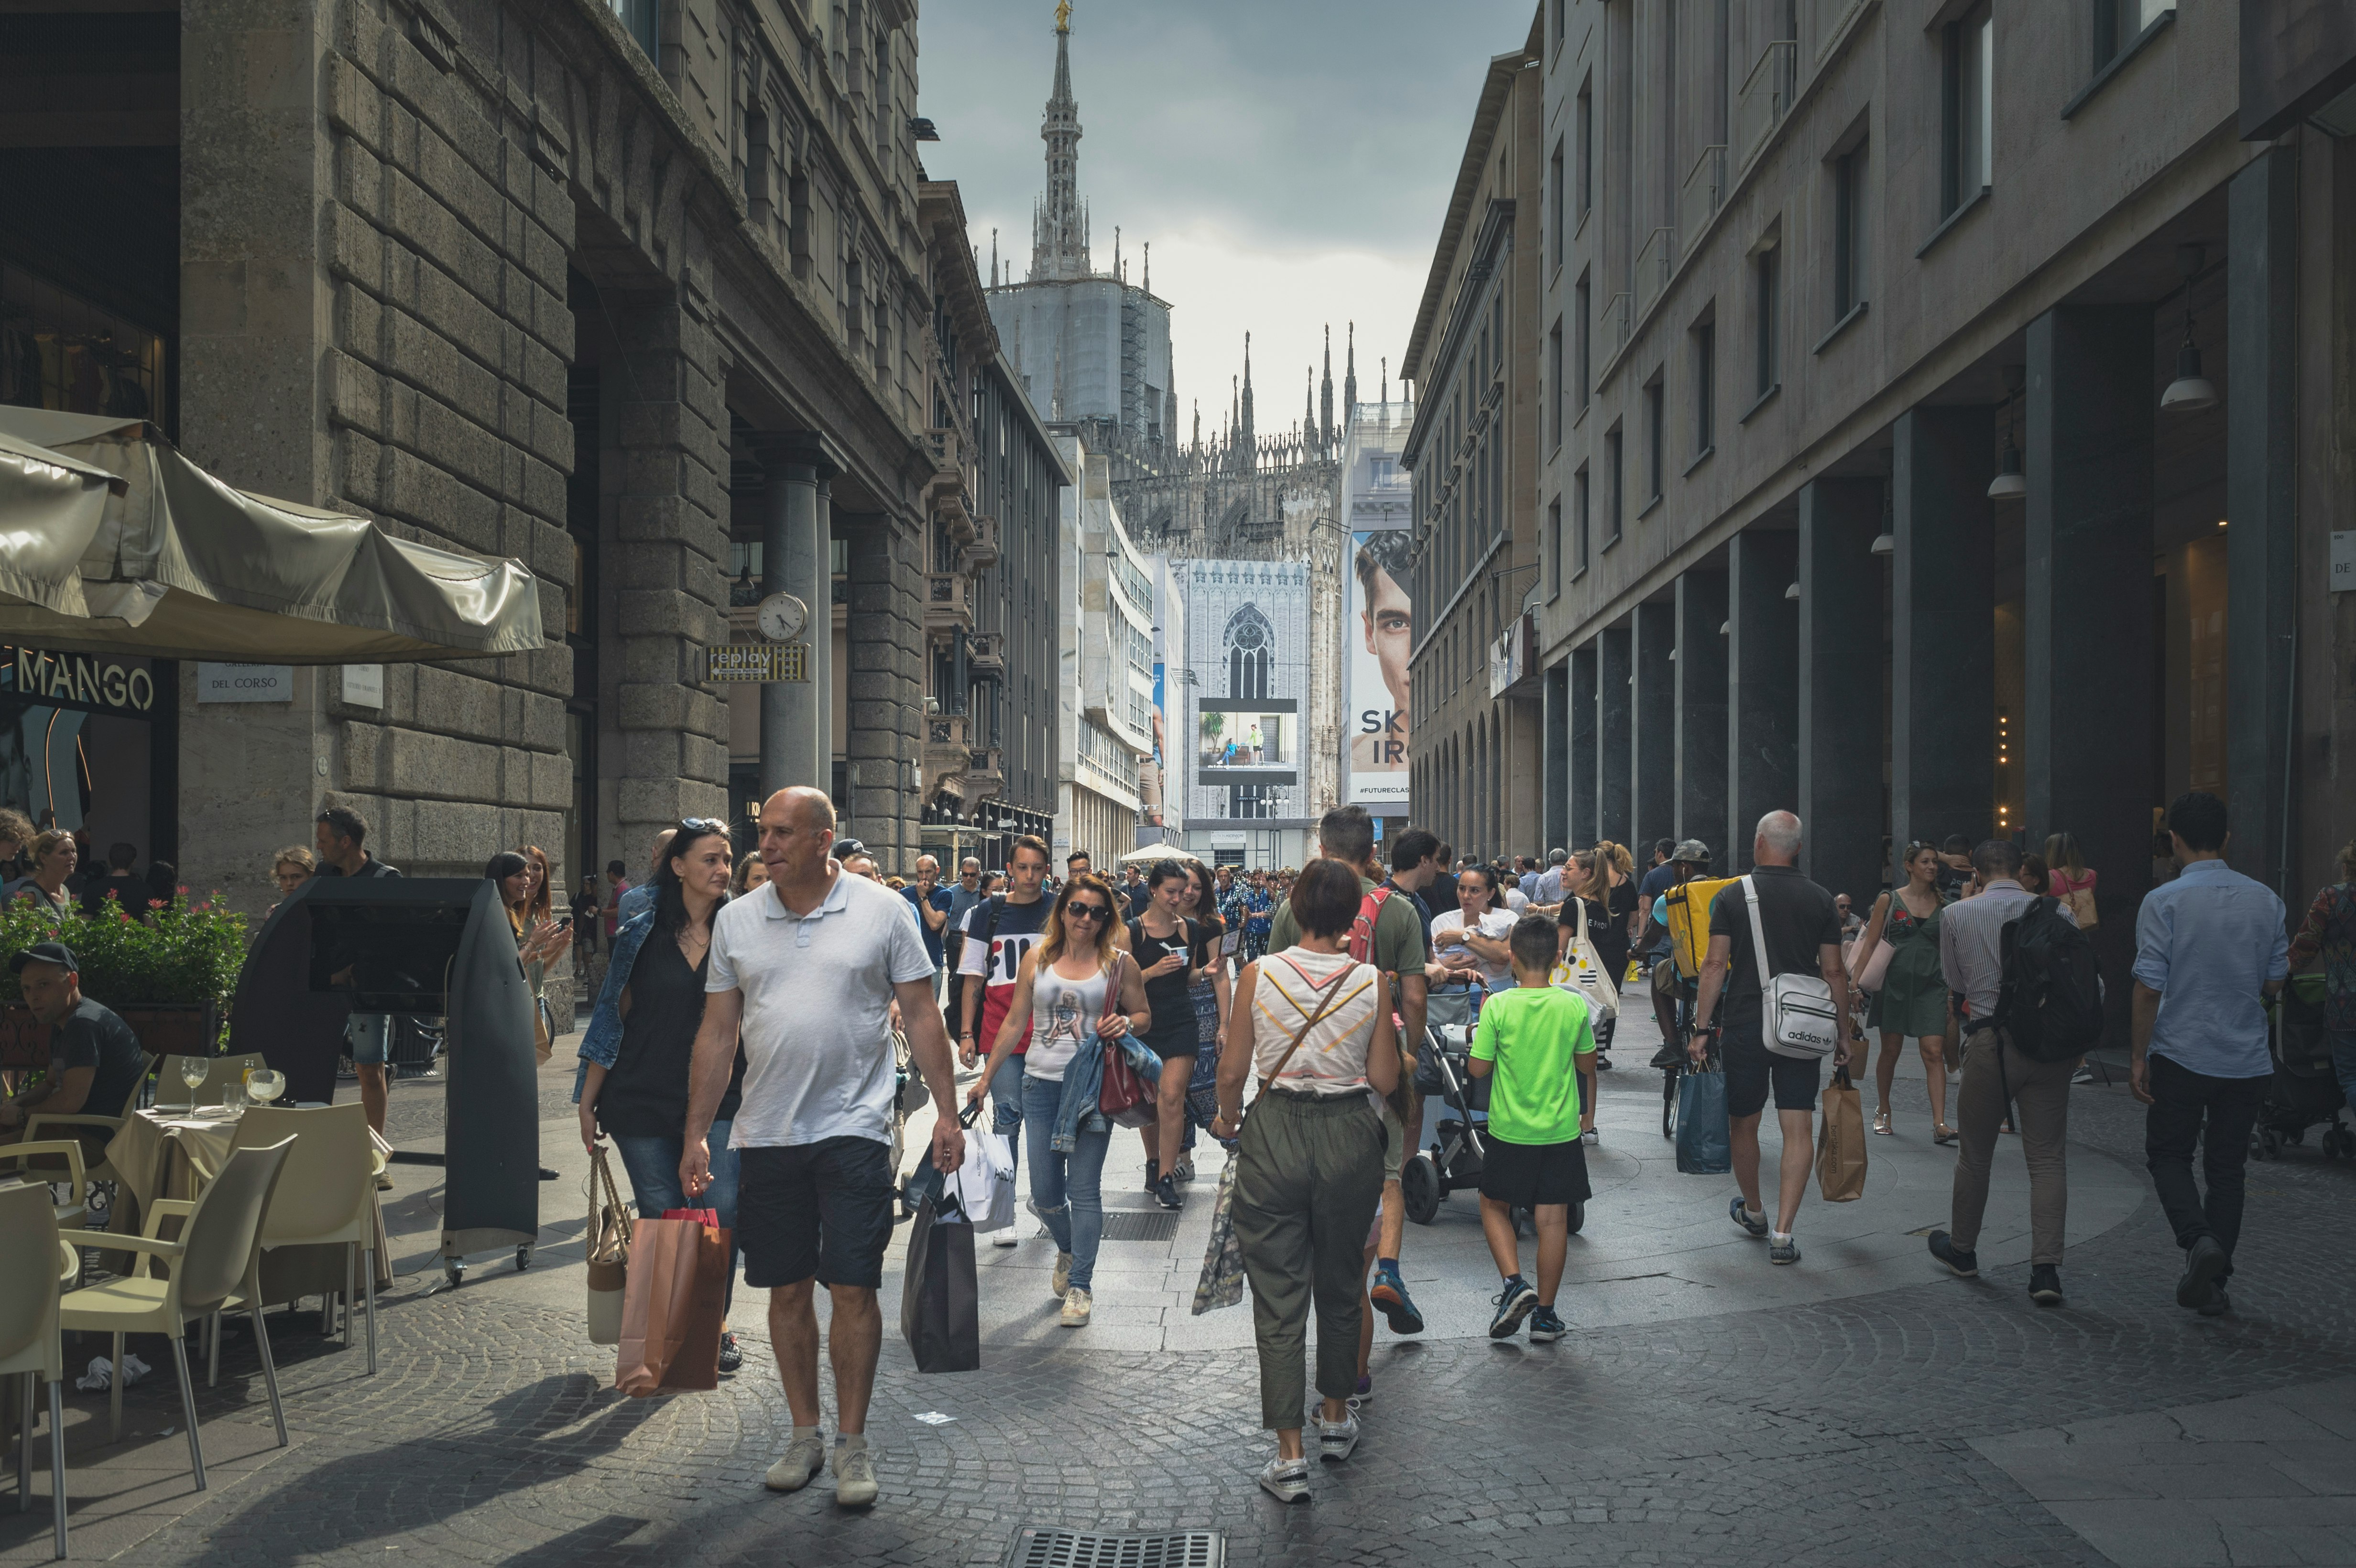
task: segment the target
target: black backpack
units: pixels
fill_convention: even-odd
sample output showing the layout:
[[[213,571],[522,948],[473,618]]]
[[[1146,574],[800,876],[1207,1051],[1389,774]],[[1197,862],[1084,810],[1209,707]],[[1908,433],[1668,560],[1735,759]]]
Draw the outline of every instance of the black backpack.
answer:
[[[2104,992],[2089,936],[2059,912],[2056,899],[2041,896],[2001,929],[2002,982],[1994,1021],[2008,1029],[2017,1049],[2035,1061],[2052,1062],[2075,1059],[2100,1043],[2104,1029]]]

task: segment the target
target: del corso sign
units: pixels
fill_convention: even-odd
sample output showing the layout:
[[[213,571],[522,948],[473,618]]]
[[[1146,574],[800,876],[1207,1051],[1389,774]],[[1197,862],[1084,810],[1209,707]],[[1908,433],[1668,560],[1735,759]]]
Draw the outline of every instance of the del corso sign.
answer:
[[[27,646],[0,645],[0,691],[13,692],[27,700],[102,712],[108,711],[144,716],[152,710],[155,699],[155,678],[145,660],[126,660],[102,655],[52,652]]]

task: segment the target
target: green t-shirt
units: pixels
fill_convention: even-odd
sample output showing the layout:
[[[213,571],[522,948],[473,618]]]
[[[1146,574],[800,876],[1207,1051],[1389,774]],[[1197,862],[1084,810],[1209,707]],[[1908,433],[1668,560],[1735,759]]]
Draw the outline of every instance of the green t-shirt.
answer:
[[[1423,974],[1424,952],[1420,918],[1414,899],[1395,890],[1384,900],[1376,919],[1369,961],[1388,976],[1403,973],[1419,976]],[[1299,944],[1300,928],[1287,900],[1274,912],[1267,952],[1277,953]],[[1361,875],[1362,897],[1374,891],[1378,884]]]
[[[1597,1048],[1585,998],[1559,987],[1517,987],[1491,997],[1483,1006],[1470,1055],[1494,1063],[1487,1125],[1489,1136],[1516,1145],[1541,1146],[1575,1141],[1580,1135],[1580,1094],[1572,1057],[1592,1053]]]

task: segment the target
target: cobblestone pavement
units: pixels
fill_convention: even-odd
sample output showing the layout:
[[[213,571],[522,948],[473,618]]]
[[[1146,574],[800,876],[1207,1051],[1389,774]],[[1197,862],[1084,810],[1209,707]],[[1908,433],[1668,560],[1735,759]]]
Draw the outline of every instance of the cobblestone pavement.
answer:
[[[766,1494],[759,1477],[782,1444],[783,1403],[755,1324],[744,1371],[716,1393],[630,1402],[609,1392],[612,1360],[580,1336],[577,1272],[421,1296],[413,1283],[387,1299],[377,1376],[293,1319],[276,1332],[294,1447],[273,1450],[251,1347],[230,1341],[220,1389],[200,1395],[214,1489],[189,1493],[167,1374],[130,1391],[132,1442],[114,1451],[91,1443],[99,1397],[73,1395],[71,1469],[79,1499],[112,1492],[117,1523],[81,1530],[77,1554],[134,1551],[143,1565],[337,1561],[634,1564],[680,1562],[999,1563],[1018,1527],[1224,1530],[1234,1563],[1874,1564],[1939,1560],[2002,1564],[2356,1563],[2345,1396],[2316,1388],[2356,1374],[2356,1250],[2347,1221],[2356,1172],[2301,1150],[2254,1167],[2232,1317],[2201,1320],[2172,1304],[2178,1254],[2148,1195],[2120,1222],[2071,1250],[2065,1308],[2032,1308],[2020,1264],[1968,1283],[1933,1276],[1868,1294],[1575,1330],[1552,1347],[1465,1339],[1379,1339],[1367,1435],[1354,1459],[1314,1476],[1315,1504],[1286,1510],[1255,1488],[1267,1447],[1249,1351],[1083,1349],[1078,1337],[993,1347],[977,1374],[920,1378],[888,1334],[873,1418],[884,1497],[865,1515],[839,1513],[823,1484],[793,1497]],[[2179,1465],[2204,1467],[2202,1407],[2254,1396],[2302,1401],[2319,1431],[2308,1468],[2293,1531],[2192,1533],[2118,1530],[2118,1503],[2083,1535],[2053,1509],[2089,1493],[2039,1485],[2040,1452],[2082,1431],[2178,1445]],[[2141,1115],[2122,1089],[2078,1090],[2072,1129],[2083,1155],[2140,1166]],[[35,1512],[0,1511],[0,1563],[46,1558],[46,1477],[36,1474]]]

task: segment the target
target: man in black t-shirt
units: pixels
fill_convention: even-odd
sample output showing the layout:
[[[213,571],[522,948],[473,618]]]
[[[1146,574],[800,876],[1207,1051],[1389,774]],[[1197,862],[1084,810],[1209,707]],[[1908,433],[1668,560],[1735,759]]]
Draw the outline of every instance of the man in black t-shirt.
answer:
[[[49,1026],[51,1056],[46,1079],[12,1102],[0,1104],[0,1141],[17,1141],[32,1115],[120,1116],[145,1072],[146,1057],[131,1028],[111,1009],[80,995],[79,959],[63,943],[44,942],[17,953],[10,960],[11,972],[17,975],[26,1006],[38,1022]],[[70,1132],[83,1144],[85,1169],[99,1164],[112,1133],[111,1128],[74,1127]]]
[[[1847,983],[1841,957],[1838,914],[1831,894],[1796,870],[1802,829],[1796,815],[1776,810],[1761,818],[1754,837],[1752,873],[1770,976],[1759,973],[1749,902],[1740,881],[1723,889],[1713,902],[1690,1053],[1700,1062],[1715,1025],[1723,1055],[1733,1172],[1741,1191],[1730,1206],[1730,1219],[1748,1234],[1771,1241],[1770,1262],[1796,1264],[1801,1253],[1791,1233],[1813,1161],[1813,1115],[1822,1066],[1821,1058],[1782,1055],[1768,1049],[1763,1033],[1764,987],[1772,975],[1819,973],[1831,989],[1835,1018],[1847,1018]],[[1759,1120],[1772,1088],[1783,1139],[1777,1217],[1772,1230],[1762,1207],[1759,1182]],[[1847,1063],[1849,1046],[1844,1038],[1833,1057],[1836,1067]]]

